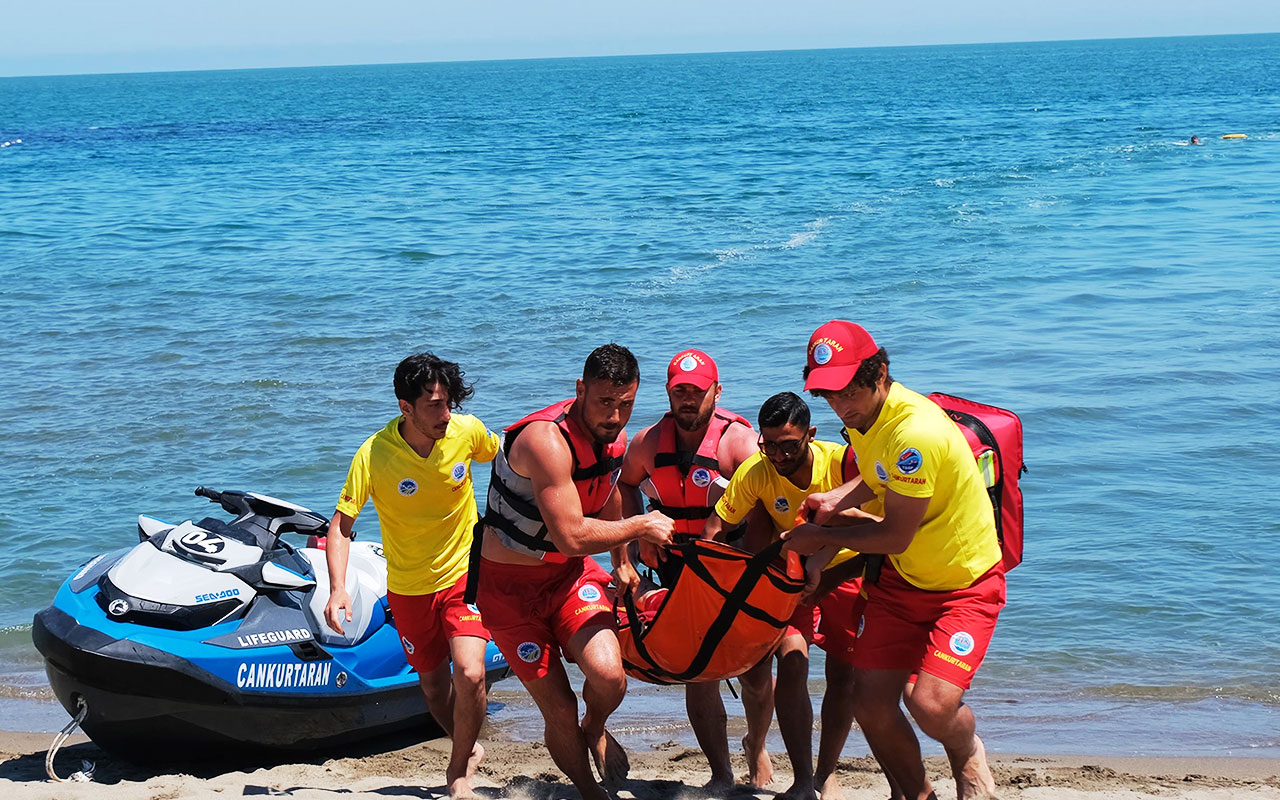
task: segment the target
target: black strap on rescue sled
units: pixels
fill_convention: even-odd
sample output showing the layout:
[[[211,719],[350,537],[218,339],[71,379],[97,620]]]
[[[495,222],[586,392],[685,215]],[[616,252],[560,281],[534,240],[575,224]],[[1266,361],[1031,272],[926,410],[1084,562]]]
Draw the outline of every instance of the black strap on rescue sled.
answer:
[[[709,586],[715,589],[725,600],[688,667],[683,672],[669,673],[656,667],[628,664],[639,671],[654,676],[656,682],[671,683],[685,683],[703,671],[740,612],[780,628],[784,628],[788,621],[779,619],[747,603],[746,599],[762,578],[768,579],[781,591],[798,594],[804,587],[782,583],[768,571],[771,564],[781,555],[784,543],[781,539],[752,556],[733,588],[728,590],[718,584],[700,559],[725,557],[711,552],[699,551],[697,541],[671,547],[684,559],[686,569],[696,574]],[[648,629],[640,617],[629,592],[622,597],[628,612],[628,626],[632,628],[636,650],[652,665],[654,661],[644,643],[644,636]]]

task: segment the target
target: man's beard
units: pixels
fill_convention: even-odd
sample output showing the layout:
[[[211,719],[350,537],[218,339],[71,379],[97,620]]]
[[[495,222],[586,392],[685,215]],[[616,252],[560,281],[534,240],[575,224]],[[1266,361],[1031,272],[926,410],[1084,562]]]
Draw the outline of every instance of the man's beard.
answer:
[[[687,432],[693,432],[702,429],[708,424],[712,414],[712,410],[708,409],[705,413],[698,413],[690,423],[687,418],[683,417],[679,414],[674,415],[675,420],[678,427]]]

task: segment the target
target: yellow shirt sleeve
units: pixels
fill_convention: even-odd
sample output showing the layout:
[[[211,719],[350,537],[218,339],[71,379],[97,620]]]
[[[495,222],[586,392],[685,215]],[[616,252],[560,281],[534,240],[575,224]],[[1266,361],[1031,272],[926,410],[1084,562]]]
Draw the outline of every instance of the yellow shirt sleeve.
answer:
[[[759,463],[760,454],[754,454],[735,471],[721,497],[717,502],[715,508],[717,515],[730,525],[736,525],[741,522],[754,506],[759,498],[759,492],[753,477],[756,472],[754,465]]]
[[[903,425],[895,432],[890,441],[885,463],[889,477],[885,487],[900,495],[915,498],[928,498],[934,495],[939,468],[944,460],[944,438],[910,425]]]
[[[487,428],[478,418],[474,418],[476,423],[473,432],[473,441],[472,460],[479,462],[491,462],[496,456],[500,444],[500,440],[497,434]]]
[[[370,463],[371,439],[365,441],[354,456],[336,508],[337,511],[352,518],[356,518],[370,497],[372,490]]]

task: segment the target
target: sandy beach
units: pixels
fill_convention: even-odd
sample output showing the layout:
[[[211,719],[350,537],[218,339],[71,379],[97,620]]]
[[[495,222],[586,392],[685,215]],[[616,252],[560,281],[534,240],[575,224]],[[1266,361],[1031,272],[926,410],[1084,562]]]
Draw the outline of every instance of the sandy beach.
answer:
[[[409,743],[385,739],[356,753],[297,756],[284,763],[253,765],[241,763],[136,765],[106,754],[83,736],[73,736],[57,755],[57,772],[64,777],[78,769],[82,760],[97,762],[92,782],[54,783],[45,776],[45,755],[53,737],[48,734],[0,732],[0,797],[10,800],[45,798],[147,798],[159,800],[264,796],[299,798],[437,798],[445,796],[443,773],[447,758],[446,740]],[[1183,798],[1191,800],[1238,798],[1280,799],[1280,761],[1273,759],[1225,758],[1167,758],[995,755],[992,763],[1002,798],[1099,800],[1115,798]],[[488,755],[475,781],[480,797],[526,800],[556,800],[578,796],[555,768],[541,742],[519,742],[487,738]],[[673,743],[630,749],[632,774],[616,794],[622,800],[711,797],[697,789],[706,779],[705,763],[697,750]],[[884,783],[870,758],[842,760],[840,774],[847,800],[874,800],[885,797]],[[955,797],[942,758],[926,760],[941,800]],[[776,790],[783,790],[790,781],[785,758],[775,753]],[[774,791],[750,791],[742,787],[726,796],[740,800],[774,797]],[[736,766],[746,771],[739,757]]]

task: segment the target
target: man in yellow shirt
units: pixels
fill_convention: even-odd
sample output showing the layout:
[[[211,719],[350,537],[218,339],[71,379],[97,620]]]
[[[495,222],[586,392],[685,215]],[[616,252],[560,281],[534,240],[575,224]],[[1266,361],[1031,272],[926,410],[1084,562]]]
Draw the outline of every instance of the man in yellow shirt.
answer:
[[[748,730],[744,743],[749,765],[755,765],[764,747],[771,707],[776,707],[779,726],[793,771],[793,784],[783,795],[794,800],[815,798],[818,787],[826,798],[839,796],[834,769],[853,720],[851,703],[853,635],[847,622],[858,607],[859,579],[842,580],[860,572],[861,560],[854,561],[856,553],[831,548],[807,567],[806,601],[798,608],[775,655],[778,663],[775,689],[770,658],[741,677]],[[795,393],[783,392],[768,399],[761,407],[759,451],[743,462],[733,475],[703,531],[703,538],[716,538],[723,530],[739,525],[754,508],[762,507],[773,522],[771,539],[794,526],[809,494],[831,491],[845,483],[845,446],[816,440],[808,406]],[[826,650],[828,691],[824,696],[817,782],[812,757],[813,712],[808,690],[809,644],[817,642]],[[743,547],[755,553],[770,542],[749,531]],[[823,587],[832,590],[815,603],[823,565],[831,571]]]
[[[839,319],[819,327],[809,341],[805,389],[825,399],[844,423],[862,480],[806,500],[818,523],[872,500],[882,505],[884,519],[842,528],[801,525],[783,536],[799,554],[834,545],[888,556],[877,581],[867,584],[868,599],[858,625],[853,709],[873,753],[908,800],[931,798],[933,790],[924,772],[918,741],[898,702],[912,672],[919,676],[905,703],[923,732],[942,743],[949,757],[960,800],[991,795],[995,788],[972,712],[962,699],[986,652],[1005,598],[1005,582],[991,504],[970,448],[962,433],[936,404],[890,379],[887,354],[862,327]]]
[[[473,416],[453,413],[473,392],[458,365],[425,352],[405,358],[395,371],[394,388],[401,414],[364,442],[354,457],[329,529],[326,549],[331,589],[325,614],[328,625],[341,634],[343,622],[353,619],[345,583],[352,527],[363,506],[371,497],[377,510],[388,567],[388,600],[408,662],[416,669],[432,715],[453,740],[446,780],[451,798],[474,796],[469,781],[484,752],[477,739],[486,711],[485,649],[490,636],[476,608],[463,602],[468,560],[477,513],[471,475],[472,461],[492,462],[499,447],[498,437]]]

